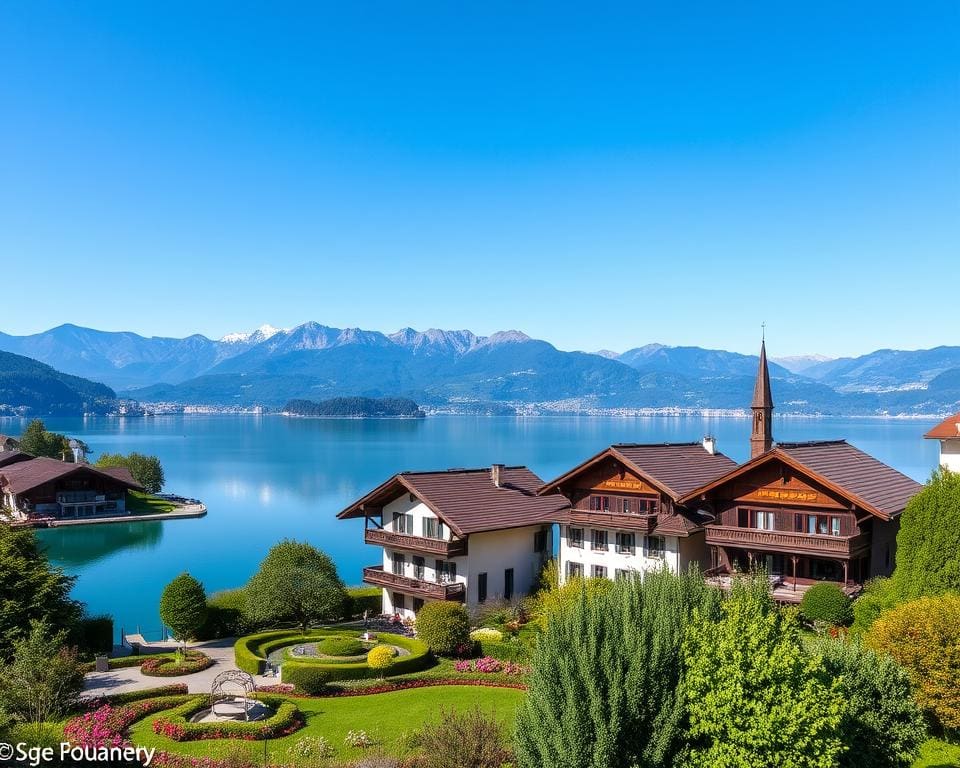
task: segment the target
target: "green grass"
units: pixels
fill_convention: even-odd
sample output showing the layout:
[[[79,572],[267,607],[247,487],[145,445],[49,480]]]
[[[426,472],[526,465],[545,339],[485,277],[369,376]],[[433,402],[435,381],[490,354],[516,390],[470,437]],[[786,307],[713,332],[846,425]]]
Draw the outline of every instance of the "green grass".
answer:
[[[923,744],[920,755],[911,768],[957,768],[960,764],[960,745],[933,738]]]
[[[362,756],[364,751],[343,744],[348,731],[365,730],[386,753],[395,754],[401,752],[404,737],[428,722],[437,720],[442,709],[468,709],[478,706],[492,714],[504,725],[505,733],[510,734],[516,708],[526,693],[520,690],[472,686],[439,686],[363,696],[294,700],[306,719],[306,726],[293,734],[267,743],[268,754],[273,762],[283,762],[290,747],[305,736],[324,736],[336,751],[339,758],[354,759]],[[177,742],[153,733],[152,723],[161,713],[146,718],[131,727],[131,738],[134,744],[196,757],[223,757],[241,750],[248,753],[250,759],[263,758],[264,743],[230,739]]]
[[[131,490],[127,492],[126,504],[126,508],[129,513],[137,515],[154,514],[163,514],[168,513],[175,509],[177,505],[170,501],[155,496],[151,494]]]

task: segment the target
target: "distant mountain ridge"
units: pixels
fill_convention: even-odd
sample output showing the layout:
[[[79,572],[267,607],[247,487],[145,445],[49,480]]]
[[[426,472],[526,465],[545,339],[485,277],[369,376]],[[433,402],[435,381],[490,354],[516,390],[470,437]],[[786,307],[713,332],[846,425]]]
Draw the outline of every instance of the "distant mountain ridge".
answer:
[[[26,357],[0,351],[0,415],[81,415],[85,413],[109,413],[116,407],[116,393],[104,385],[75,376],[62,373],[49,366]]]
[[[566,352],[514,329],[480,337],[469,330],[405,329],[390,334],[356,328],[339,328],[310,321],[288,330],[265,325],[252,332],[230,334],[217,341],[196,334],[185,338],[143,337],[129,332],[103,332],[67,324],[29,337],[0,334],[0,349],[32,357],[70,373],[103,381],[140,401],[219,406],[264,406],[277,409],[291,399],[326,399],[334,397],[406,397],[431,408],[483,404],[550,404],[561,410],[627,408],[741,409],[748,407],[758,357],[720,350],[648,344],[621,353]],[[939,347],[931,350],[903,351],[880,350],[858,358],[820,361],[805,359],[802,375],[774,362],[770,367],[778,413],[879,414],[941,413],[960,409],[960,347]],[[784,360],[795,368],[796,359]]]

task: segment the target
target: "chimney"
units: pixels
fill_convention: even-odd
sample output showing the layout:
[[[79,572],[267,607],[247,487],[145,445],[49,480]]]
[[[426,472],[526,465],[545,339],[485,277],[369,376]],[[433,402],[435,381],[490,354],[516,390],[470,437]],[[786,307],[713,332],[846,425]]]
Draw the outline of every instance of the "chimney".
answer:
[[[497,487],[501,487],[501,478],[504,468],[504,464],[493,464],[491,467],[491,477],[493,484]]]
[[[716,438],[709,435],[703,436],[702,444],[705,451],[711,455],[715,455],[716,451]]]

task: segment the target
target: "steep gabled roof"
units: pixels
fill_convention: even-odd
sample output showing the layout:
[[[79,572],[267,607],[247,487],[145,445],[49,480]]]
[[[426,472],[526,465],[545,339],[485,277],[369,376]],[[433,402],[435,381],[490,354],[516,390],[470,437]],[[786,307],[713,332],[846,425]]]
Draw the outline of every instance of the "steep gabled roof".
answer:
[[[485,531],[551,523],[559,511],[568,507],[567,499],[558,494],[538,496],[536,491],[543,481],[526,467],[516,466],[502,468],[500,486],[494,485],[490,468],[476,469],[455,469],[431,472],[403,472],[395,475],[338,514],[338,519],[364,517],[370,508],[379,508],[406,493],[412,493],[425,504],[459,536]]]
[[[6,466],[34,459],[31,455],[20,451],[4,451],[0,453],[0,467]]]
[[[721,453],[709,453],[700,442],[685,443],[661,443],[647,444],[629,443],[615,444],[600,452],[564,474],[540,487],[539,493],[555,493],[558,487],[572,478],[608,458],[616,459],[633,472],[660,490],[675,501],[688,492],[726,473],[737,466],[733,460]]]
[[[66,463],[52,458],[39,457],[5,466],[0,469],[0,479],[8,491],[15,494],[23,493],[46,483],[76,474],[93,474],[136,490],[142,490],[142,487],[133,480],[132,476],[119,476],[96,468],[87,464]]]
[[[950,439],[960,439],[960,412],[945,419],[925,434],[923,438],[930,439],[937,439],[941,440]]]
[[[770,461],[781,461],[797,471],[806,475],[858,507],[883,519],[889,519],[902,512],[910,498],[923,487],[917,482],[843,440],[795,443],[780,443],[773,449],[749,461],[721,477],[692,491],[681,499],[681,504],[690,502]]]

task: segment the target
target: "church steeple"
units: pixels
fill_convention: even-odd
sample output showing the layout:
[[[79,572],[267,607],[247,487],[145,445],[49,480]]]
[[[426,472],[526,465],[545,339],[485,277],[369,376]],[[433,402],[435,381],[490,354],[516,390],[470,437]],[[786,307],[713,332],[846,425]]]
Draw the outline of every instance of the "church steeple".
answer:
[[[759,365],[751,407],[752,413],[752,432],[750,440],[751,452],[751,459],[768,451],[773,447],[772,422],[773,401],[771,391],[764,339],[761,346]]]

